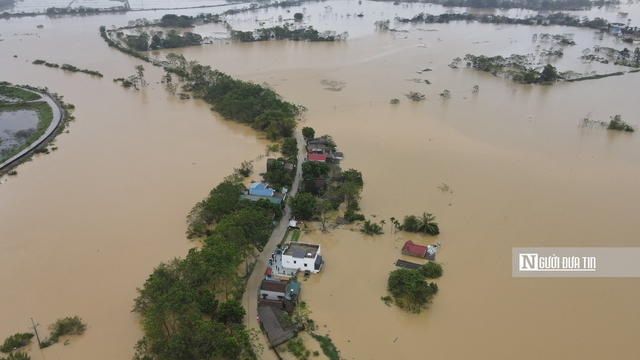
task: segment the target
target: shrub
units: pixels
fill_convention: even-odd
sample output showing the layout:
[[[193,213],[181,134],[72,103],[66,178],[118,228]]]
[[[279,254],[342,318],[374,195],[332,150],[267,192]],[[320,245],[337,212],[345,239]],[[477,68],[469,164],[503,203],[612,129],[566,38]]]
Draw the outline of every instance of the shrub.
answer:
[[[28,333],[17,333],[6,338],[2,346],[0,346],[0,351],[7,353],[15,349],[16,348],[20,348],[26,346],[31,340],[34,334]]]
[[[304,16],[302,13],[295,13],[294,15],[294,19],[297,20],[302,20]]]
[[[621,119],[621,115],[614,115],[616,116],[612,117],[610,122],[607,128],[609,130],[616,130],[621,131],[634,132],[634,128],[630,125],[625,122]]]
[[[73,317],[68,317],[56,320],[56,322],[48,327],[51,333],[51,339],[57,342],[60,336],[69,335],[80,335],[84,333],[87,327],[87,326],[78,315]]]
[[[31,359],[29,355],[26,353],[19,351],[14,353],[9,354],[7,358],[0,358],[0,360],[29,360]]]
[[[347,221],[351,222],[360,221],[364,221],[365,219],[364,215],[362,214],[357,213],[352,209],[347,209],[344,214],[344,217]]]
[[[279,321],[282,327],[286,327],[292,325],[293,323],[291,318],[289,314],[285,312],[280,318]]]
[[[399,104],[400,100],[399,102],[399,99],[395,98],[390,100],[390,104]]]
[[[435,279],[441,277],[443,273],[443,269],[439,263],[433,261],[429,261],[420,268],[420,272],[425,278],[430,279]]]
[[[371,220],[366,220],[363,225],[363,228],[359,230],[366,235],[372,235],[370,236],[376,235],[383,234],[383,232],[382,228],[379,224],[374,222],[372,224]]]
[[[405,94],[406,97],[411,100],[416,102],[425,100],[425,95],[422,94],[418,92],[410,92],[407,94]]]

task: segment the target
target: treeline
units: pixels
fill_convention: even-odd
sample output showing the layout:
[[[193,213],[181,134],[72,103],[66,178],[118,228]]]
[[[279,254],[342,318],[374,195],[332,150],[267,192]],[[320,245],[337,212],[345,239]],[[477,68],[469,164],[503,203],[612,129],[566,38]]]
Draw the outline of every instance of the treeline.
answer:
[[[254,31],[241,31],[231,30],[231,39],[236,41],[245,42],[275,40],[290,39],[296,41],[312,41],[310,42],[325,41],[329,42],[338,41],[345,41],[348,37],[348,32],[345,32],[338,34],[334,31],[325,31],[321,33],[310,26],[306,27],[292,28],[286,24],[283,26],[276,26],[268,28],[261,28]]]
[[[556,68],[550,64],[543,67],[541,71],[529,66],[528,57],[523,55],[512,55],[506,58],[501,56],[487,57],[482,55],[478,56],[467,54],[464,59],[466,62],[467,67],[472,67],[482,71],[490,72],[492,75],[506,78],[515,82],[527,84],[552,82],[561,79],[565,79],[564,73],[558,73]]]
[[[583,54],[580,58],[587,61],[594,61],[606,64],[608,64],[610,60],[614,62],[614,65],[620,65],[632,67],[640,67],[640,48],[636,47],[632,52],[626,47],[622,50],[618,50],[613,48],[596,45],[593,50],[586,48],[588,49],[583,50]],[[606,58],[599,56],[595,54],[602,54],[606,56]]]
[[[164,67],[166,71],[176,74],[189,82],[182,87],[186,91],[192,92],[194,97],[203,99],[214,107],[211,108],[226,118],[246,124],[257,130],[265,132],[269,139],[274,140],[292,136],[296,123],[295,117],[300,115],[307,109],[303,106],[298,106],[282,100],[280,96],[273,90],[267,87],[252,83],[234,79],[230,76],[208,66],[204,66],[194,61],[188,62],[183,56],[169,53]],[[106,28],[101,25],[100,30],[101,36],[109,45],[121,51],[158,66],[163,66],[159,61],[152,61],[149,57],[122,46],[110,39],[106,32]]]
[[[73,72],[79,72],[95,76],[102,77],[104,76],[100,72],[86,69],[81,69],[74,66],[66,63],[61,66],[57,64],[51,63],[46,62],[45,60],[37,59],[31,63],[37,65],[44,64],[45,66],[58,68],[59,67],[63,70]]]
[[[142,288],[137,289],[139,295],[134,302],[133,312],[140,313],[144,336],[135,346],[135,360],[150,359],[256,359],[257,355],[254,346],[255,333],[241,324],[246,313],[240,301],[245,290],[246,281],[239,274],[240,267],[255,248],[266,244],[272,229],[272,222],[281,216],[280,209],[266,199],[255,202],[238,199],[245,190],[240,177],[233,175],[228,177],[211,191],[208,197],[195,206],[187,217],[189,225],[189,238],[205,236],[202,247],[191,249],[184,259],[175,259],[157,266]],[[249,273],[248,265],[244,272]]]
[[[129,9],[125,6],[118,6],[106,8],[96,8],[80,6],[76,8],[66,7],[51,7],[46,9],[46,14],[51,15],[74,14],[96,13],[115,12],[125,12]]]
[[[373,0],[377,1],[394,2],[394,4],[400,4],[401,2],[414,3],[426,3],[439,4],[448,7],[460,7],[483,8],[503,9],[520,8],[538,10],[579,10],[590,9],[596,2],[588,0],[531,0],[525,1],[519,0],[515,1],[505,0],[405,0],[401,1],[391,0]],[[612,5],[619,4],[621,1],[615,0],[606,1],[602,0],[596,4],[597,6],[606,5]]]
[[[165,33],[161,31],[153,32],[152,35],[144,31],[137,35],[124,35],[124,41],[130,49],[141,51],[175,48],[190,46],[201,45],[203,40],[201,35],[191,32],[179,33],[177,30],[173,29]],[[122,33],[118,31],[117,36],[122,37]]]
[[[489,14],[451,13],[447,12],[439,15],[434,15],[422,12],[410,18],[395,17],[396,22],[410,23],[447,23],[451,21],[477,21],[482,23],[503,24],[540,25],[545,24],[578,27],[585,27],[602,31],[607,32],[614,26],[608,21],[599,17],[592,19],[560,12],[552,13],[545,17],[538,15],[521,18],[511,18],[507,16]],[[631,34],[640,35],[640,30],[636,27],[625,26],[621,28],[622,34],[633,35]]]

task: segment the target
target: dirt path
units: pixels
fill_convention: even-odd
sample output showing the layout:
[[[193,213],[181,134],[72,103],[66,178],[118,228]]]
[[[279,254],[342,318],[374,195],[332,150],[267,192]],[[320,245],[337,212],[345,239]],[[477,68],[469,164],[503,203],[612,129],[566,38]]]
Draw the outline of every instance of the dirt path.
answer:
[[[281,240],[288,227],[288,220],[291,216],[289,205],[286,205],[284,210],[282,219],[274,230],[261,255],[256,262],[254,269],[247,283],[247,289],[243,297],[243,304],[246,305],[247,315],[245,320],[248,327],[261,331],[256,319],[257,315],[257,303],[258,297],[257,295],[260,283],[264,277],[264,271],[268,264],[268,255],[275,251],[276,246]],[[287,197],[294,196],[297,191],[301,174],[301,165],[305,157],[303,139],[299,131],[295,136],[299,145],[298,163],[296,169],[296,175],[291,190]],[[265,334],[261,334],[259,338],[264,350],[261,359],[277,359],[273,351],[269,350],[269,342]]]

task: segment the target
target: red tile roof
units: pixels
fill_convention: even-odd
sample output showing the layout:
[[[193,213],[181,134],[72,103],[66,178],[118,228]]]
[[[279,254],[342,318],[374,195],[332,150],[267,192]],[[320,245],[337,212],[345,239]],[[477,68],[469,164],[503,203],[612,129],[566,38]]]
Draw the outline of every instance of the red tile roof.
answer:
[[[427,247],[414,244],[411,240],[408,240],[404,245],[402,249],[402,251],[407,250],[410,254],[414,254],[423,257],[427,250]]]
[[[308,154],[307,157],[309,161],[326,161],[327,157],[326,154]]]

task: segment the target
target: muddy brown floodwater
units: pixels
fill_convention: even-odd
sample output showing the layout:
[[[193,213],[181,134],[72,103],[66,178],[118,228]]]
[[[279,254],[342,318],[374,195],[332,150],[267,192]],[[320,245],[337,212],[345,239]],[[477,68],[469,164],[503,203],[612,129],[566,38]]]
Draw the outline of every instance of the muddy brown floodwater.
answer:
[[[323,244],[324,269],[303,284],[301,295],[308,302],[322,333],[328,332],[346,359],[492,358],[627,359],[640,357],[637,324],[640,319],[638,278],[511,278],[511,247],[638,246],[640,240],[637,216],[640,204],[640,135],[577,127],[579,120],[590,112],[592,119],[605,120],[618,113],[630,124],[640,125],[636,102],[639,73],[591,81],[543,86],[517,85],[476,70],[448,68],[451,59],[468,53],[489,55],[534,52],[533,33],[574,33],[578,45],[565,51],[565,58],[554,63],[559,69],[598,72],[626,70],[612,65],[582,64],[577,58],[583,48],[598,45],[623,48],[607,37],[601,42],[587,29],[454,23],[407,26],[407,34],[374,33],[372,23],[396,11],[407,17],[421,11],[439,12],[437,7],[392,8],[392,4],[363,3],[370,11],[360,20],[340,16],[358,5],[354,2],[328,2],[307,5],[307,12],[316,14],[348,7],[336,16],[316,16],[318,23],[342,24],[339,31],[354,29],[354,36],[343,44],[281,42],[217,45],[177,50],[190,60],[196,60],[245,80],[271,84],[286,100],[306,105],[310,110],[300,126],[313,126],[318,134],[332,134],[345,156],[343,167],[361,170],[366,180],[361,203],[365,216],[386,219],[427,211],[435,214],[443,233],[435,239],[391,231],[387,224],[383,236],[366,237],[346,229],[334,229],[328,235],[306,234],[301,240]],[[45,326],[61,316],[80,315],[90,325],[86,335],[41,351],[31,348],[32,359],[129,359],[141,333],[131,307],[136,290],[159,262],[183,255],[193,244],[185,239],[185,214],[239,163],[263,154],[266,143],[248,128],[219,119],[203,101],[181,101],[167,95],[159,83],[161,71],[146,64],[149,87],[143,91],[124,90],[109,79],[132,75],[139,61],[107,47],[96,32],[100,24],[121,26],[134,17],[157,18],[160,12],[86,17],[10,19],[0,27],[0,78],[14,83],[48,87],[76,106],[76,121],[56,141],[59,150],[18,167],[18,175],[0,186],[0,338],[27,329],[31,317]],[[387,278],[406,238],[424,244],[442,241],[438,257],[445,274],[438,282],[440,290],[429,310],[417,315],[404,313],[383,303]],[[37,58],[103,72],[103,80],[29,64]],[[427,101],[413,104],[403,96],[411,90],[426,94]],[[327,91],[323,83],[341,83],[341,91]],[[442,101],[437,94],[450,89],[451,99]],[[429,79],[431,86],[406,80],[413,78]],[[437,188],[444,182],[451,188],[447,194]],[[481,89],[477,95],[470,91],[476,83]],[[399,105],[389,105],[391,98],[401,99]],[[43,22],[46,31],[35,30]]]

